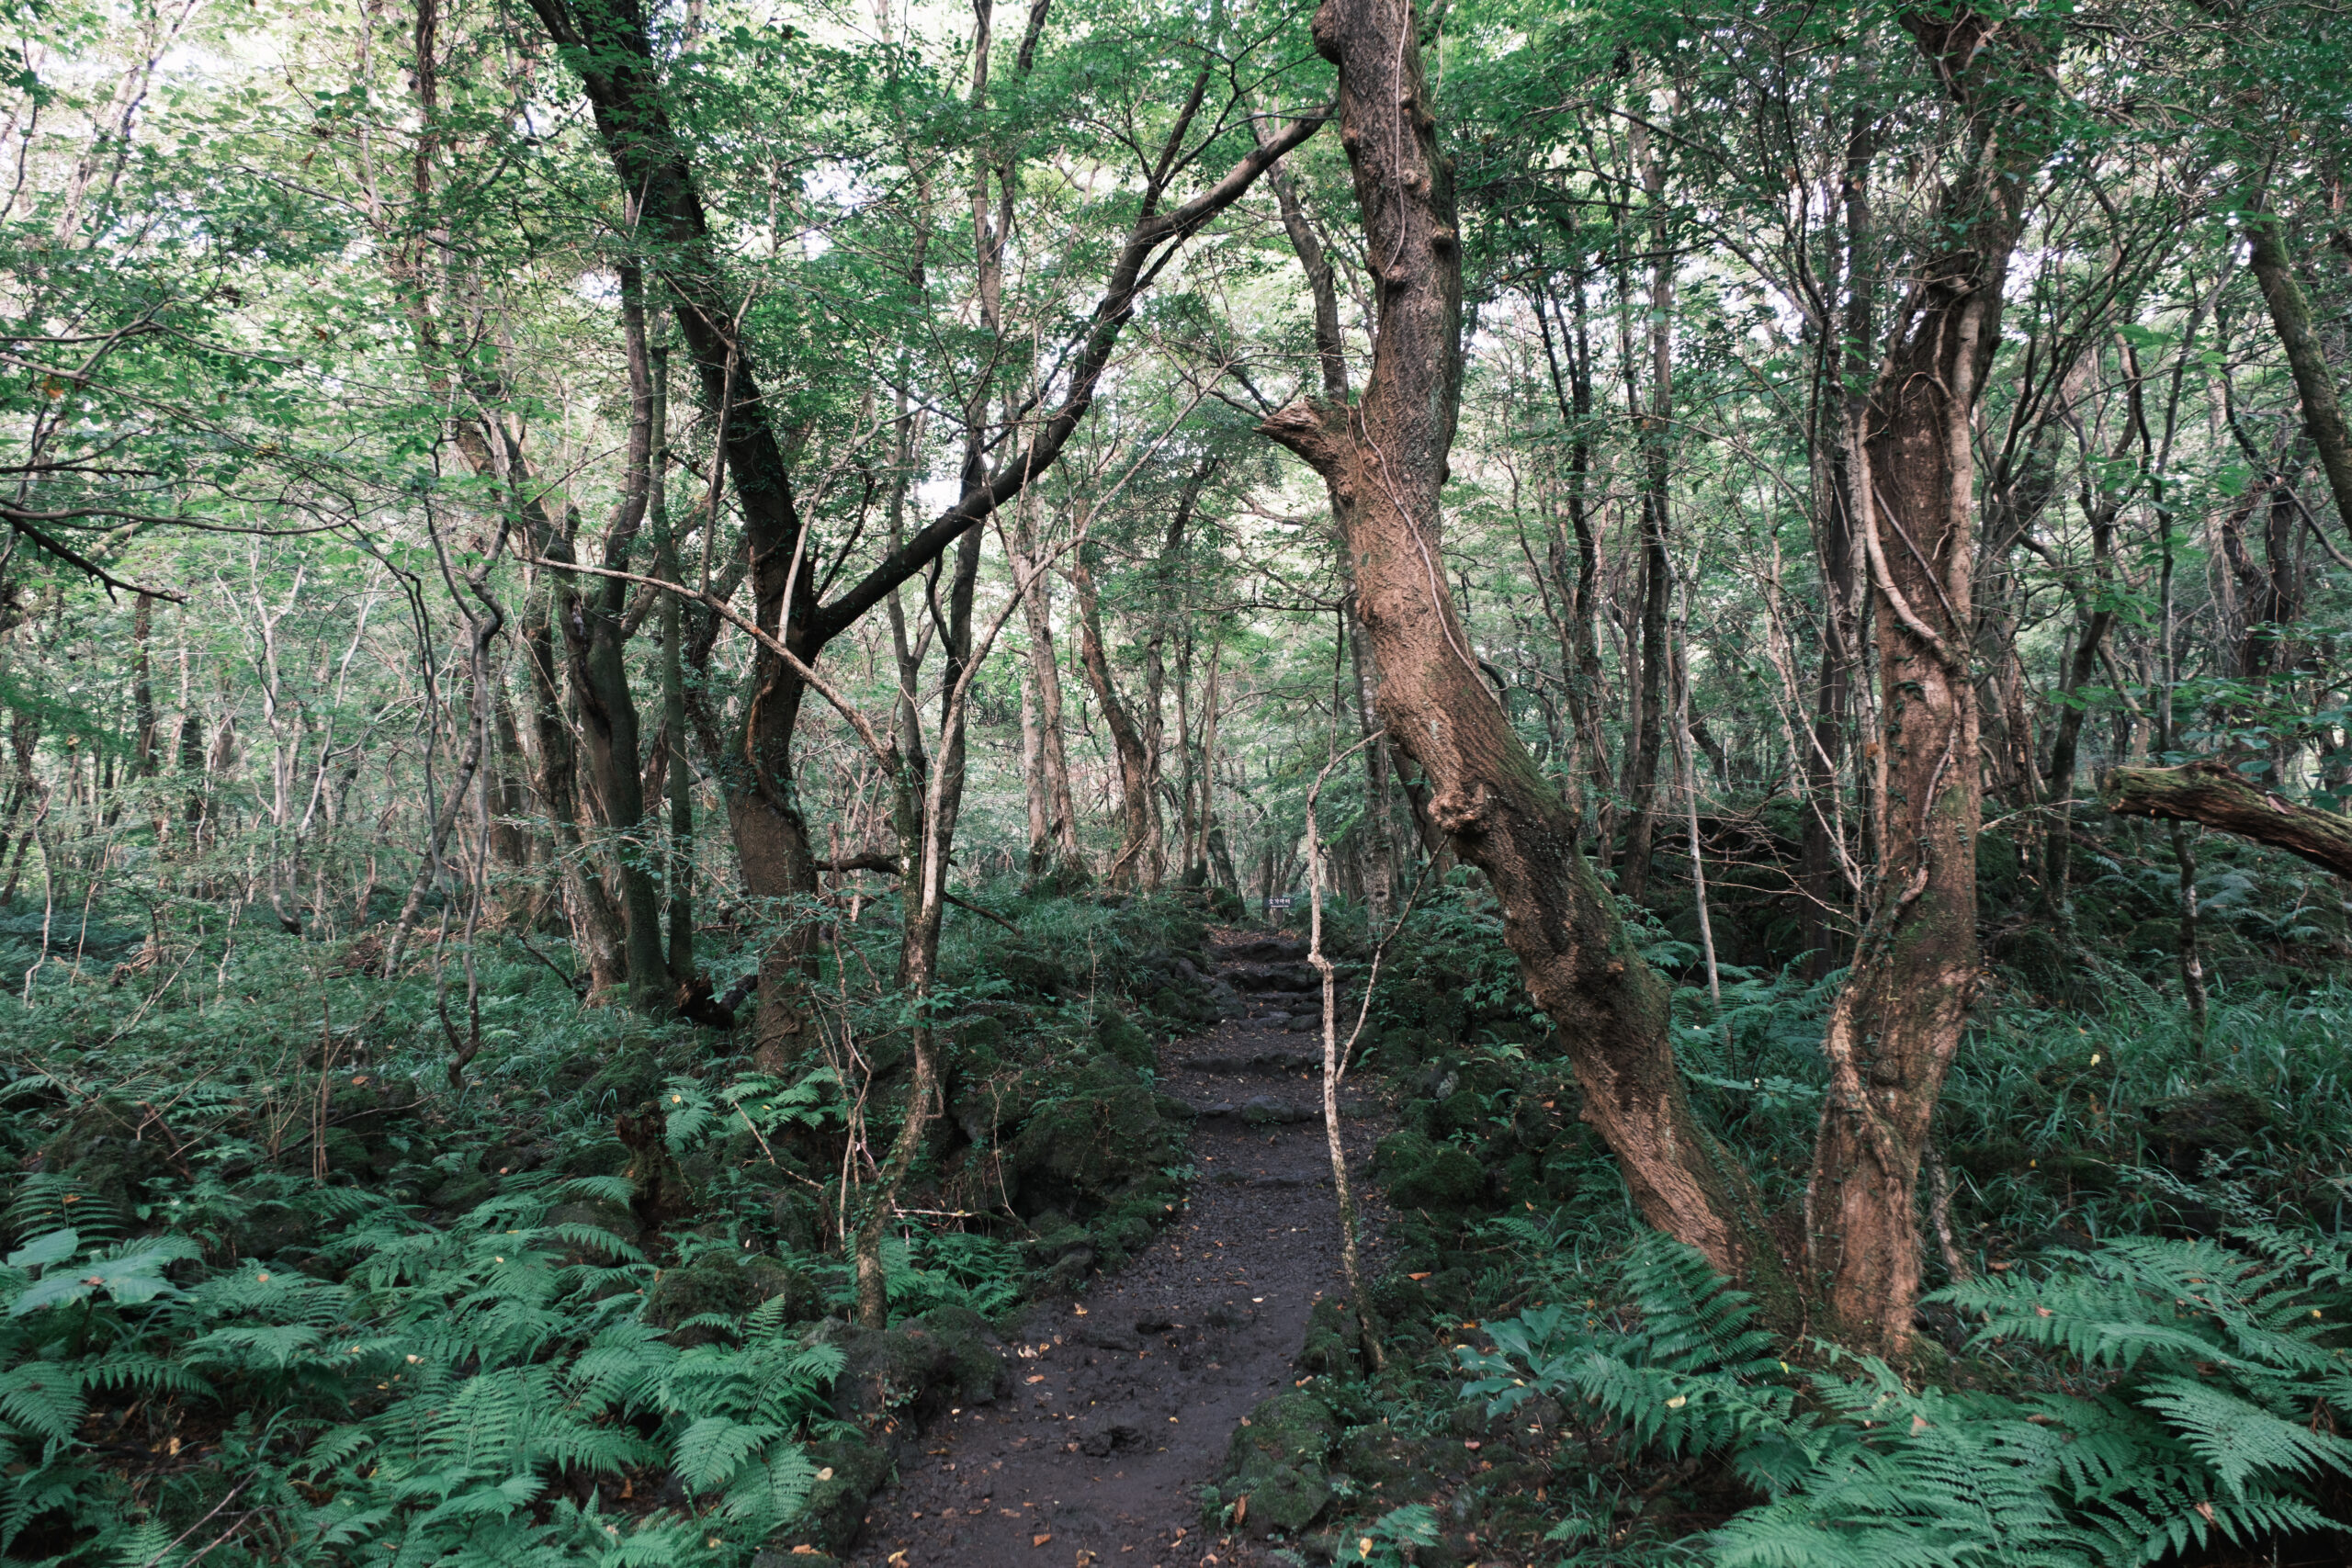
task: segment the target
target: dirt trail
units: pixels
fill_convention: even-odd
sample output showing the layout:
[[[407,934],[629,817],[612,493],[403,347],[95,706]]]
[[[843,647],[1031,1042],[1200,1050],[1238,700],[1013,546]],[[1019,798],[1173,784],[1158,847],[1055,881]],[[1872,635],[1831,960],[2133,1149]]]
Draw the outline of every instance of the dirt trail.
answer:
[[[1217,991],[1228,1015],[1214,1032],[1161,1048],[1160,1086],[1199,1111],[1189,1144],[1197,1172],[1186,1214],[1124,1268],[1096,1281],[1085,1297],[1035,1304],[1016,1340],[1012,1395],[994,1405],[952,1413],[932,1427],[893,1485],[875,1497],[853,1562],[865,1568],[1194,1567],[1212,1551],[1222,1566],[1247,1560],[1201,1529],[1198,1492],[1216,1476],[1239,1419],[1300,1376],[1294,1365],[1314,1302],[1340,1291],[1336,1208],[1320,1116],[1319,1037],[1304,1018],[1320,1006],[1299,942],[1221,931],[1216,945]],[[1343,1100],[1344,1137],[1356,1183],[1379,1132],[1376,1103],[1351,1093]]]

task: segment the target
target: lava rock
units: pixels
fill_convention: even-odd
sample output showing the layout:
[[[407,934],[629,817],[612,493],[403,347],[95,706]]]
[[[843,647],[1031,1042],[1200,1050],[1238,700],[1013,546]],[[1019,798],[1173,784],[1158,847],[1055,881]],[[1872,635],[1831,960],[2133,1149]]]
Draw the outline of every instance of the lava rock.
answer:
[[[1422,1134],[1407,1128],[1381,1140],[1375,1148],[1374,1173],[1385,1185],[1390,1201],[1399,1208],[1457,1210],[1476,1201],[1485,1186],[1484,1171],[1469,1154],[1451,1145],[1436,1143]]]
[[[641,1314],[645,1323],[668,1331],[672,1341],[684,1347],[710,1343],[720,1336],[716,1326],[693,1321],[708,1314],[740,1320],[778,1296],[786,1296],[786,1320],[806,1317],[818,1310],[820,1299],[815,1284],[805,1276],[762,1254],[739,1258],[707,1252],[688,1265],[662,1271],[648,1293]]]
[[[1295,1535],[1314,1522],[1332,1498],[1325,1464],[1340,1426],[1329,1404],[1311,1393],[1295,1390],[1258,1404],[1245,1425],[1237,1428],[1229,1443],[1223,1483],[1216,1491],[1219,1508],[1248,1499],[1240,1528],[1260,1540],[1276,1531]]]

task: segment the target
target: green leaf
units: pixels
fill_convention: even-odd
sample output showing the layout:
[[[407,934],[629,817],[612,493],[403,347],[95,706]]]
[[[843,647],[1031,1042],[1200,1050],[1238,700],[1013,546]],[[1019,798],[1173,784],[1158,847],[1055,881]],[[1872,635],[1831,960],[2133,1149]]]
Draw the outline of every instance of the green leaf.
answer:
[[[50,1233],[30,1242],[8,1255],[6,1260],[8,1267],[17,1269],[33,1269],[45,1267],[70,1258],[79,1249],[80,1238],[77,1230],[66,1229]]]

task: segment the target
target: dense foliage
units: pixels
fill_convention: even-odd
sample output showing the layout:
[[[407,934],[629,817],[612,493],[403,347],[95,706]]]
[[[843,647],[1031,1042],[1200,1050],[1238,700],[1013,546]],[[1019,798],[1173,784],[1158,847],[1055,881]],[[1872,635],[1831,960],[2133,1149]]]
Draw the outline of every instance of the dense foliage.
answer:
[[[0,90],[0,1561],[28,1563],[702,1562],[841,1551],[933,1404],[994,1390],[997,1324],[1149,1247],[1194,1175],[1156,1051],[1226,1011],[1205,942],[1293,896],[1363,1019],[1387,1260],[1353,1327],[1319,1307],[1283,1431],[1324,1502],[1283,1542],[1340,1561],[1451,1563],[1498,1540],[1583,1563],[1693,1557],[1738,1563],[2321,1560],[2352,1531],[2346,1354],[2352,931],[2352,433],[2346,37],[2326,6],[1326,0],[1315,7],[456,0],[48,0],[10,9]],[[1204,1518],[1230,1540],[1269,1530],[1236,1475],[1203,1477]]]

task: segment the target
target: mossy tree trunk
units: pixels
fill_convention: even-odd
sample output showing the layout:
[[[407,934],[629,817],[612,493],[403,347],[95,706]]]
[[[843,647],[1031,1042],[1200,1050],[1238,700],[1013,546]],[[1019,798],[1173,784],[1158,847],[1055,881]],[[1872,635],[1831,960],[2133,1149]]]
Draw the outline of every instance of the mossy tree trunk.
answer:
[[[2352,877],[2352,819],[2336,813],[2298,806],[2252,784],[2222,761],[2202,761],[2173,768],[2121,768],[2109,771],[2100,781],[2101,804],[2115,814],[2204,826],[2286,851],[2339,876]]]

